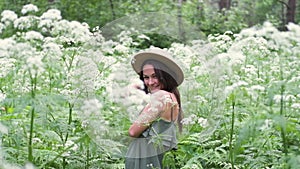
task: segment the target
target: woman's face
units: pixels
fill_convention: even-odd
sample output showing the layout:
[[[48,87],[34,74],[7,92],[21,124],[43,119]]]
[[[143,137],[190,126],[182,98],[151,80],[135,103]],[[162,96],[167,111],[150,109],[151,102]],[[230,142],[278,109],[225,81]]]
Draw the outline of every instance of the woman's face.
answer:
[[[155,71],[153,65],[147,64],[145,66],[144,64],[143,71],[143,76],[145,85],[147,86],[150,91],[150,93],[152,93],[158,90],[162,89],[162,85],[159,81],[155,73]]]

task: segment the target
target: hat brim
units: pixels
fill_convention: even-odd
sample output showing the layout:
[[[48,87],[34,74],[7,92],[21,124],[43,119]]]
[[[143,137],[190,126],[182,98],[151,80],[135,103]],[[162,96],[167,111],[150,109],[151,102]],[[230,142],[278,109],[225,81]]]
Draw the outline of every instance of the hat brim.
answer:
[[[171,59],[171,55],[167,52],[161,49],[158,49],[155,48],[140,52],[134,55],[131,61],[131,64],[133,68],[137,74],[140,74],[142,70],[142,66],[145,61],[150,60],[155,60],[162,63],[168,67],[172,72],[173,73],[168,72],[176,81],[178,85],[178,86],[182,83],[184,79],[184,75],[182,69]]]

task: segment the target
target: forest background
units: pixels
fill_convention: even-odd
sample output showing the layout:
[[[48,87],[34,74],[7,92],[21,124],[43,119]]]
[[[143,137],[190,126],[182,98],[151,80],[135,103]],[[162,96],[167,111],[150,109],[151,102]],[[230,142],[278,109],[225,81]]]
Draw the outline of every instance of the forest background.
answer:
[[[21,14],[21,10],[24,5],[30,3],[37,5],[40,8],[36,15],[39,15],[51,8],[55,8],[61,11],[61,16],[67,20],[74,20],[87,23],[91,28],[98,27],[102,27],[111,22],[126,16],[134,14],[135,15],[152,12],[162,12],[177,18],[180,22],[181,18],[196,27],[198,31],[202,32],[206,35],[218,33],[221,34],[229,30],[236,34],[242,30],[241,29],[261,24],[265,21],[270,21],[274,26],[280,30],[286,30],[285,25],[290,22],[299,23],[300,19],[300,10],[298,10],[300,5],[296,0],[211,0],[159,0],[155,1],[143,0],[119,0],[115,1],[111,0],[89,0],[84,2],[80,1],[66,0],[45,0],[41,1],[37,0],[0,0],[0,11],[7,10],[15,11],[17,14]]]
[[[69,0],[0,0],[0,124],[0,168],[63,168],[124,168],[124,154],[130,139],[127,135],[127,129],[148,97],[130,88],[133,83],[138,83],[128,61],[134,52],[152,46],[164,48],[170,52],[183,68],[185,75],[185,82],[180,87],[185,115],[183,132],[179,137],[178,151],[167,152],[164,163],[172,168],[194,169],[207,168],[232,168],[297,169],[300,164],[300,95],[299,91],[300,77],[300,25],[300,4],[295,0],[139,0],[91,0],[85,1]]]

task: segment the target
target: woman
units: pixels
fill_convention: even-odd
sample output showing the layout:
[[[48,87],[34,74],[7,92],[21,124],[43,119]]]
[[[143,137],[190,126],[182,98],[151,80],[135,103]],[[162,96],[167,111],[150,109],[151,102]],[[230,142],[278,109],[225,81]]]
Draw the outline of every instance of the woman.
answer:
[[[129,146],[126,156],[125,165],[125,169],[132,169],[163,168],[162,161],[165,152],[176,148],[177,144],[176,134],[177,130],[175,123],[177,121],[180,133],[182,129],[181,121],[182,119],[182,112],[181,107],[180,94],[177,88],[183,81],[184,77],[182,70],[174,61],[170,59],[170,54],[163,50],[158,48],[152,48],[134,55],[131,63],[133,68],[140,77],[140,78],[144,83],[144,90],[146,94],[150,93],[150,102],[146,105],[137,118],[130,127],[128,132],[130,136],[134,138]]]

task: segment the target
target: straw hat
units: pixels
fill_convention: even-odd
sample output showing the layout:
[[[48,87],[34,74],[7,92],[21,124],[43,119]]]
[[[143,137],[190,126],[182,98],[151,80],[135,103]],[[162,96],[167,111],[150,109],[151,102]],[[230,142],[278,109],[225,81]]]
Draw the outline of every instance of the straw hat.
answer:
[[[176,81],[178,85],[178,86],[182,83],[184,79],[184,75],[182,69],[170,58],[172,58],[171,54],[166,51],[159,48],[151,48],[144,51],[139,52],[133,56],[132,61],[131,59],[131,64],[133,68],[137,74],[140,74],[142,70],[142,66],[145,61],[150,60],[154,60],[160,62],[166,66],[167,67],[166,69],[162,68],[163,70],[164,71],[170,74]]]

